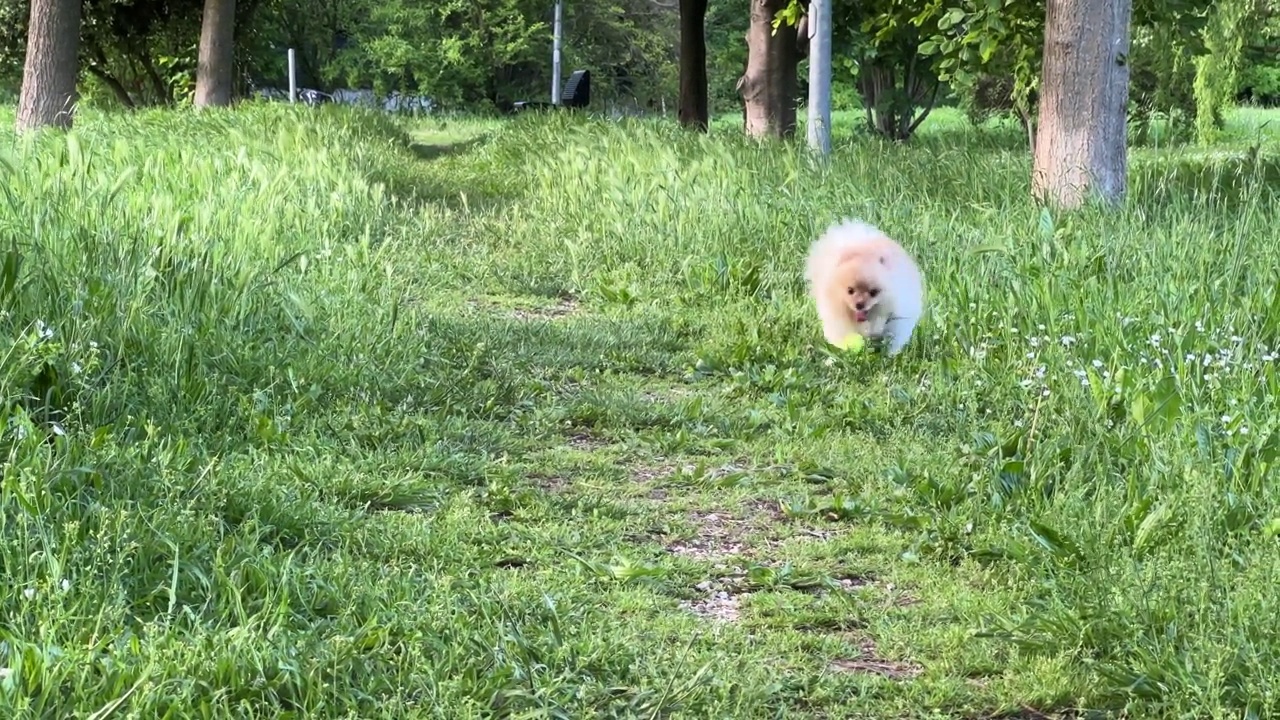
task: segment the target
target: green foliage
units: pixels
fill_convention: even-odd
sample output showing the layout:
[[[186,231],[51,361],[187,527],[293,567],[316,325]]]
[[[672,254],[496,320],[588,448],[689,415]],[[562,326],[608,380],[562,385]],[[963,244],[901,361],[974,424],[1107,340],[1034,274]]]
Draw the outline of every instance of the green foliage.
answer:
[[[1257,0],[1253,5],[1253,12],[1245,28],[1238,91],[1255,103],[1267,105],[1280,105],[1280,0]]]
[[[1201,144],[1211,144],[1223,127],[1224,113],[1235,101],[1239,70],[1245,44],[1245,29],[1256,0],[1220,0],[1213,8],[1211,17],[1204,30],[1204,54],[1196,58],[1196,73],[1194,90],[1196,106],[1196,136]]]
[[[747,48],[745,37],[749,25],[750,11],[750,0],[717,0],[709,3],[706,19],[706,35],[708,55],[709,96],[712,113],[737,111],[743,106],[735,84],[745,71],[747,60]]]

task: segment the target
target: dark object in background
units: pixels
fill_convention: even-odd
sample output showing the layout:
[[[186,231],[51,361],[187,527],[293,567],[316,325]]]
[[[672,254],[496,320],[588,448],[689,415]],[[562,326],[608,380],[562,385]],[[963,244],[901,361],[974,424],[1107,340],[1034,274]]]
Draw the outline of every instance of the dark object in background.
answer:
[[[306,105],[314,107],[326,102],[333,102],[332,95],[313,89],[299,89],[297,92],[299,100]]]
[[[580,108],[588,107],[590,100],[590,70],[576,70],[570,76],[561,93],[561,104],[557,107]],[[513,112],[519,112],[529,110],[541,110],[554,109],[558,106],[551,103],[532,101],[520,101],[513,104]]]

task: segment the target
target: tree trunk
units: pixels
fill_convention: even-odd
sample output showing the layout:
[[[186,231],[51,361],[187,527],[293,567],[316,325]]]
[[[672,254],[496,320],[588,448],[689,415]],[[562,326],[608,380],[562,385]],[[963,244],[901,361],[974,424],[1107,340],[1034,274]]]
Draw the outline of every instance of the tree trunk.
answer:
[[[197,77],[194,101],[196,107],[230,105],[233,74],[235,0],[205,0],[204,6],[198,55]]]
[[[96,77],[105,85],[109,88],[124,108],[129,109],[136,109],[136,104],[131,96],[120,80],[104,70],[95,66],[91,65],[86,68],[88,72]]]
[[[678,106],[678,116],[680,124],[707,133],[709,126],[709,117],[707,57],[705,34],[705,17],[709,0],[680,0],[679,7],[680,39],[679,73],[680,81],[680,94]]]
[[[1033,167],[1033,192],[1040,201],[1066,208],[1080,207],[1094,194],[1111,204],[1122,200],[1127,188],[1127,110],[1129,90],[1128,60],[1132,0],[1048,0],[1043,63]]]
[[[50,125],[68,130],[72,125],[79,66],[78,60],[81,19],[81,0],[31,0],[26,53],[16,125],[18,133]]]
[[[772,137],[784,138],[794,135],[796,123],[797,64],[799,60],[797,34],[780,29],[775,35],[772,25],[775,14],[787,5],[787,0],[751,0],[750,26],[747,34],[748,52],[747,69],[738,86],[744,102],[745,128],[747,135],[755,138]]]

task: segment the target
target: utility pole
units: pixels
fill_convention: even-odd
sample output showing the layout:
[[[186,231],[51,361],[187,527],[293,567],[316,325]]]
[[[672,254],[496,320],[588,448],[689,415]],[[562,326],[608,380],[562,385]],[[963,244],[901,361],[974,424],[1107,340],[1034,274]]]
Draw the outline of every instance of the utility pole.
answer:
[[[561,57],[562,35],[562,0],[556,0],[554,8],[553,41],[553,71],[551,95],[551,103],[558,106],[561,101]]]
[[[831,120],[831,93],[832,71],[831,46],[831,0],[811,0],[809,8],[809,84],[807,138],[809,146],[823,156],[829,155],[831,151],[830,124]]]

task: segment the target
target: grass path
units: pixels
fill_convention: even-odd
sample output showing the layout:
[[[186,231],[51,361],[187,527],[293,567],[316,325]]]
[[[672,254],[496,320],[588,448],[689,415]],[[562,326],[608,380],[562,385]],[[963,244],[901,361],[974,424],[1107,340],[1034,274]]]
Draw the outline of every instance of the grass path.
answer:
[[[1026,203],[1027,158],[1001,133],[928,132],[910,149],[850,140],[824,170],[793,151],[642,123],[431,123],[408,138],[378,115],[252,106],[235,112],[86,119],[73,137],[12,144],[13,181],[0,210],[0,294],[8,300],[0,377],[7,417],[0,502],[0,712],[13,717],[342,717],[947,718],[1067,716],[1079,705],[1149,717],[1265,715],[1275,704],[1274,517],[1276,320],[1274,143],[1250,160],[1236,157],[1251,131],[1211,162],[1136,152],[1132,206],[1119,214],[1052,218]],[[935,302],[916,339],[899,358],[830,356],[802,293],[798,268],[806,244],[828,221],[860,214],[904,239],[922,258]]]

